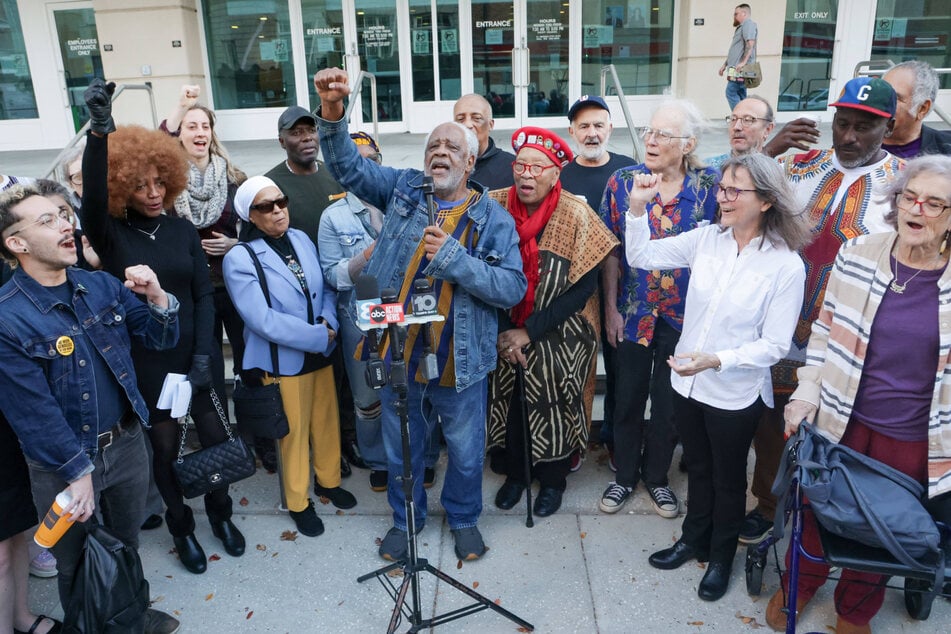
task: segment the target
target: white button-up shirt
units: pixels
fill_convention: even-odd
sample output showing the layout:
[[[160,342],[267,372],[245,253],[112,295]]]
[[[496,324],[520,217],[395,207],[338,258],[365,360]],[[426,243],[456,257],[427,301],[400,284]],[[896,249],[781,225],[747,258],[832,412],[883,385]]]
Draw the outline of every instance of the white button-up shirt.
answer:
[[[731,228],[724,230],[718,225],[707,225],[673,237],[651,241],[647,216],[635,217],[627,213],[625,231],[627,260],[635,267],[647,269],[690,268],[691,276],[686,297],[683,330],[676,350],[679,355],[697,351],[716,354],[722,364],[718,371],[707,370],[686,378],[671,371],[671,385],[680,395],[721,409],[738,410],[751,405],[760,396],[768,407],[773,405],[770,367],[785,356],[788,351],[803,299],[805,278],[804,264],[797,253],[757,237],[739,252]]]

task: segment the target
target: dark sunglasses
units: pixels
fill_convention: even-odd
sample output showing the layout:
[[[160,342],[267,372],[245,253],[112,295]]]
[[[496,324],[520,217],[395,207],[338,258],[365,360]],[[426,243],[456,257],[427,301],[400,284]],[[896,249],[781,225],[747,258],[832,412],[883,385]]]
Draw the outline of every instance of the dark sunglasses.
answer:
[[[282,210],[286,209],[289,203],[289,197],[284,196],[276,200],[266,201],[249,206],[249,211],[256,211],[263,214],[266,213],[273,213],[275,206],[279,209]]]

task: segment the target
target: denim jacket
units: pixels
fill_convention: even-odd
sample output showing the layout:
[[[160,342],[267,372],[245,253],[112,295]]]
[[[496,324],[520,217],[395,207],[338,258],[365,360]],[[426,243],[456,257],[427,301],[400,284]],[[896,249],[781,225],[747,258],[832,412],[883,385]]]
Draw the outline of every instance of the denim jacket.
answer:
[[[0,389],[3,411],[17,435],[27,458],[70,482],[93,470],[92,462],[98,452],[97,435],[108,430],[116,421],[100,421],[91,355],[101,354],[141,422],[148,421],[148,409],[136,386],[136,377],[130,353],[132,336],[150,349],[163,350],[174,347],[178,340],[178,300],[170,294],[168,310],[145,304],[114,277],[104,272],[89,272],[73,267],[65,271],[73,291],[72,306],[64,304],[21,269],[16,270],[11,280],[0,289]]]
[[[470,180],[469,186],[480,194],[466,212],[474,224],[475,244],[462,244],[450,237],[424,269],[425,275],[448,281],[454,285],[454,347],[453,354],[457,390],[461,391],[483,379],[496,366],[497,308],[507,309],[518,303],[525,294],[527,286],[518,249],[518,238],[512,216],[495,201],[488,197],[482,186]],[[422,190],[423,172],[415,169],[394,169],[361,157],[349,136],[346,120],[332,122],[318,117],[320,143],[327,167],[342,186],[362,199],[384,211],[384,225],[364,273],[376,278],[380,288],[401,289],[406,269],[423,236],[423,230],[428,224],[426,200]]]
[[[346,197],[333,203],[325,209],[321,216],[318,234],[318,254],[325,282],[338,291],[338,314],[341,318],[356,322],[356,313],[351,311],[355,280],[351,279],[349,268],[350,260],[374,243],[376,231],[370,221],[370,211],[364,203],[352,193],[348,193]]]

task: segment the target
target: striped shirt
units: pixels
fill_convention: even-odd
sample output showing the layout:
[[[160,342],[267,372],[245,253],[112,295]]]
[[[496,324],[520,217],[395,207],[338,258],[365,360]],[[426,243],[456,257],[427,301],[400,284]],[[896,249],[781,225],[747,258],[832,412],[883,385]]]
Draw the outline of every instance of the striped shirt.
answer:
[[[807,349],[806,365],[798,371],[799,386],[790,398],[806,401],[818,406],[816,424],[819,430],[834,441],[840,441],[851,416],[863,369],[872,323],[888,286],[894,276],[890,263],[890,255],[898,234],[894,232],[862,236],[846,242],[836,257],[819,315],[813,326]],[[928,485],[930,497],[951,491],[951,267],[947,267],[938,282],[938,309],[939,345],[928,425]]]

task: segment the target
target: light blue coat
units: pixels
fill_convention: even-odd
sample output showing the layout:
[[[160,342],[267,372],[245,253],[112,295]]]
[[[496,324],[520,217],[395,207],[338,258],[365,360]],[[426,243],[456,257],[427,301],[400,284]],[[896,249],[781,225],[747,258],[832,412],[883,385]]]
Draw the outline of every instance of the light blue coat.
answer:
[[[244,322],[245,350],[242,369],[258,368],[273,373],[269,342],[275,342],[278,347],[278,359],[280,375],[296,375],[303,366],[306,352],[329,355],[336,343],[330,341],[327,324],[309,324],[307,320],[307,300],[312,303],[315,322],[322,316],[335,332],[339,329],[336,313],[336,291],[324,283],[315,245],[303,232],[289,228],[288,235],[304,272],[311,298],[306,298],[297,279],[289,269],[281,256],[268,246],[262,238],[248,242],[260,261],[268,287],[272,306],[267,305],[251,258],[245,247],[238,245],[231,249],[224,258],[223,267],[226,287],[236,308]]]

